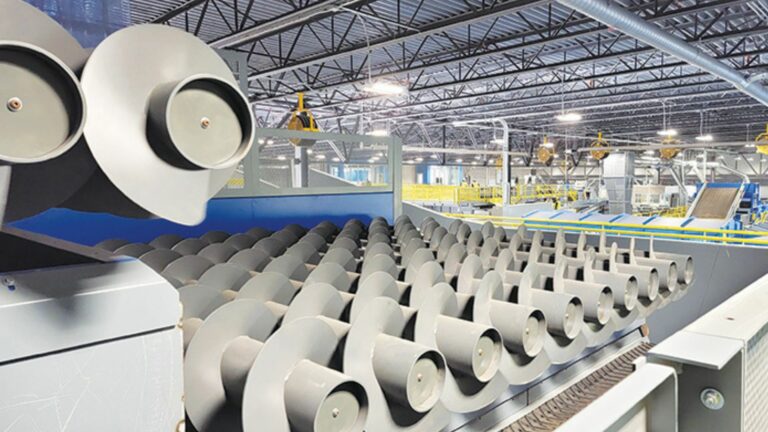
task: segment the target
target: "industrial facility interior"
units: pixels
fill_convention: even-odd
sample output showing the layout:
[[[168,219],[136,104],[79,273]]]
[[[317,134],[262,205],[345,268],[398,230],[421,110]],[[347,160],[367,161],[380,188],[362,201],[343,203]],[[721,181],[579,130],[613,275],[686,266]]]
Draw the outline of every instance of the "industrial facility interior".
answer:
[[[0,0],[0,432],[677,432],[766,432],[768,421],[768,0]]]

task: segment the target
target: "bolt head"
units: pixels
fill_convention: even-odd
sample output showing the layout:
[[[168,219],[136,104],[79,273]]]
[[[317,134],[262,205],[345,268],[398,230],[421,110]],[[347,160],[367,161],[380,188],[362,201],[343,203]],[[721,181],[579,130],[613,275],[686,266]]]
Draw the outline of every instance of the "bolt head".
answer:
[[[722,409],[725,403],[725,399],[723,394],[718,390],[714,388],[705,388],[700,394],[700,400],[705,407],[711,410],[718,410]]]

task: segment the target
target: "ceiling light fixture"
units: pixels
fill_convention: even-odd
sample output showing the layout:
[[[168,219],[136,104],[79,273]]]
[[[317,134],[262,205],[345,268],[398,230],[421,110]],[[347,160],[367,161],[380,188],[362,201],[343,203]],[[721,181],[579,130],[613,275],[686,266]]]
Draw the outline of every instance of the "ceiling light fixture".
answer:
[[[371,131],[366,135],[377,137],[384,137],[389,136],[389,133],[384,129],[375,129]]]
[[[665,137],[673,137],[678,135],[678,134],[677,130],[673,129],[665,129],[657,131],[657,135]]]
[[[334,162],[339,162],[342,160],[338,157],[335,157],[331,160]]]
[[[583,117],[580,113],[574,112],[564,112],[555,116],[556,120],[563,123],[576,123],[581,121]]]
[[[406,93],[407,91],[406,87],[405,87],[400,84],[387,81],[374,81],[370,82],[363,87],[363,91],[371,94],[383,96],[389,96],[400,95]]]
[[[277,156],[277,159],[281,161],[282,161],[286,160],[286,156],[282,155],[278,155],[280,156]]]
[[[456,159],[455,162],[461,164],[459,163],[463,163],[463,159],[459,158],[460,159]]]
[[[317,155],[316,158],[318,160],[325,160],[326,158],[326,156],[321,154],[322,155]]]
[[[714,137],[710,134],[706,134],[704,135],[700,135],[695,137],[696,142],[697,141],[704,142],[709,142],[713,141]]]
[[[423,158],[422,157],[418,157],[414,159],[415,161],[419,163],[422,162],[423,162]]]

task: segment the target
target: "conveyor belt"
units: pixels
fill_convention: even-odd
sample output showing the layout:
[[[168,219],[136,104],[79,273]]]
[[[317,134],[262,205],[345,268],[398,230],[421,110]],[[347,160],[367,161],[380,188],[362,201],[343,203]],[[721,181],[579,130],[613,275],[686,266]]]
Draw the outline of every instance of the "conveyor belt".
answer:
[[[698,200],[696,206],[691,213],[692,217],[705,219],[724,219],[728,218],[731,209],[734,201],[738,196],[739,192],[739,188],[704,188],[701,192],[701,196]]]
[[[633,370],[633,361],[637,358],[644,355],[653,345],[644,343],[621,356],[583,379],[543,404],[503,430],[503,432],[536,432],[553,431],[629,375]]]

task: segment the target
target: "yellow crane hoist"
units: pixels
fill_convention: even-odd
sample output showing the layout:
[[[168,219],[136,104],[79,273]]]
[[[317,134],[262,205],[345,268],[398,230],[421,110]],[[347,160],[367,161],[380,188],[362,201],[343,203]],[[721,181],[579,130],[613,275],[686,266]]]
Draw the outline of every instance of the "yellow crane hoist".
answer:
[[[537,151],[537,157],[540,163],[545,165],[549,165],[553,162],[555,152],[554,149],[554,143],[550,143],[547,136],[545,135],[542,143],[539,147]]]
[[[661,142],[666,147],[662,147],[659,151],[661,159],[666,160],[670,160],[674,158],[679,154],[681,150],[675,145],[680,142],[672,137],[667,137]]]
[[[313,115],[304,105],[304,93],[300,92],[298,95],[298,102],[296,110],[292,114],[290,119],[286,127],[290,130],[306,132],[319,132],[319,129]],[[299,147],[311,147],[316,141],[312,139],[291,138],[290,142]]]
[[[768,124],[766,124],[766,132],[762,133],[755,138],[755,142],[756,150],[759,153],[768,155]]]
[[[593,150],[590,151],[591,156],[595,159],[599,161],[605,158],[609,155],[609,151],[605,149],[600,149],[605,146],[606,148],[607,144],[603,138],[602,132],[599,130],[597,140],[593,141],[590,146]]]

